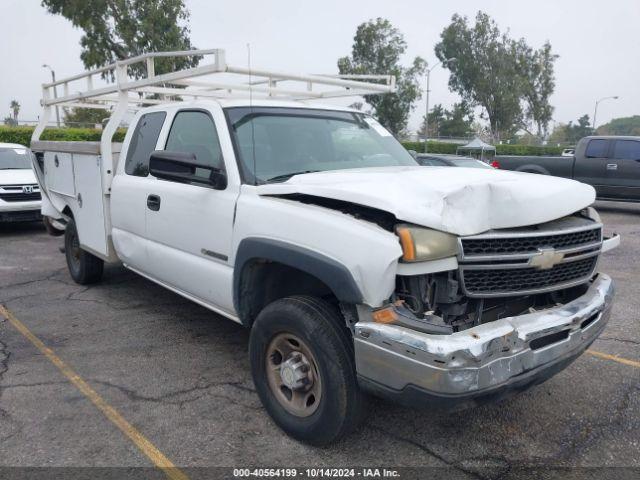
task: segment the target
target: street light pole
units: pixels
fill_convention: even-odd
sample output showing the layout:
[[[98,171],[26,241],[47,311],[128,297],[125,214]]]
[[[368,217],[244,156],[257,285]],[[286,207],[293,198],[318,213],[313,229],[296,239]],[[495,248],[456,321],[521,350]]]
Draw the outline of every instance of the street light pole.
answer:
[[[52,67],[46,64],[41,65],[43,68],[47,68],[50,70],[53,84],[56,81],[55,72]],[[56,115],[56,119],[57,127],[60,128],[60,123],[59,108],[57,104],[55,107]],[[55,85],[54,84],[53,89],[54,99],[57,99],[57,86]]]
[[[439,62],[432,67],[427,69],[426,74],[426,104],[425,127],[425,138],[424,153],[427,153],[428,149],[428,143],[429,121],[428,117],[429,113],[430,87],[430,75],[431,71],[441,64],[446,64],[455,61],[456,57],[452,57]]]
[[[607,96],[609,97],[604,97],[596,101],[595,104],[593,122],[593,130],[595,134],[596,127],[596,123],[597,111],[599,103],[605,100],[612,99],[616,99],[616,100],[620,97],[616,96]]]

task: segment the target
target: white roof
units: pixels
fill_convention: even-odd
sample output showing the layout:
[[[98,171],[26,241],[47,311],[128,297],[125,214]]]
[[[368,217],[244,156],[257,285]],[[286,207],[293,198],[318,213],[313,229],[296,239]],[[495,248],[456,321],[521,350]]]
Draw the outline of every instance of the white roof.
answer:
[[[482,140],[476,137],[476,138],[467,144],[459,147],[457,148],[463,149],[486,150],[495,150],[495,147],[482,141]]]
[[[12,143],[0,143],[0,148],[7,148],[22,149],[26,149],[29,148],[24,145]]]

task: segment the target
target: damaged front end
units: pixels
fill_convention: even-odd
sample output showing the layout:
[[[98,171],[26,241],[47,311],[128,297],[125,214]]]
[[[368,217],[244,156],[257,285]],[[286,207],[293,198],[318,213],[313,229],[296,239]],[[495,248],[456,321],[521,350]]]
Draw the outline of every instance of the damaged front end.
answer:
[[[561,370],[585,350],[603,329],[609,317],[613,295],[613,282],[607,275],[595,273],[600,253],[619,239],[603,239],[602,226],[591,209],[562,219],[533,227],[490,231],[480,235],[456,238],[455,269],[397,276],[395,292],[389,303],[379,310],[360,305],[354,331],[357,370],[361,385],[379,395],[391,397],[403,403],[432,405],[434,400],[448,408],[494,398],[538,383]],[[416,232],[403,233],[402,226],[397,230],[405,255],[405,263],[428,257],[438,262],[451,249],[450,240],[442,237],[431,246],[417,237]]]

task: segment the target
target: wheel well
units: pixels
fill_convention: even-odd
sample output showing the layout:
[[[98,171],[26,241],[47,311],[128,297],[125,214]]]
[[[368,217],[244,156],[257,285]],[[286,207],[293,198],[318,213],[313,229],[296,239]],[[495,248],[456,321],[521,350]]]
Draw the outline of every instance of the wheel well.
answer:
[[[238,313],[243,325],[250,326],[263,308],[270,303],[278,299],[294,295],[309,295],[323,298],[332,302],[337,302],[336,296],[326,284],[316,277],[306,272],[284,264],[263,259],[253,259],[244,265],[239,282]]]
[[[66,205],[62,211],[61,213],[62,213],[70,218],[74,218],[71,208],[67,205]]]

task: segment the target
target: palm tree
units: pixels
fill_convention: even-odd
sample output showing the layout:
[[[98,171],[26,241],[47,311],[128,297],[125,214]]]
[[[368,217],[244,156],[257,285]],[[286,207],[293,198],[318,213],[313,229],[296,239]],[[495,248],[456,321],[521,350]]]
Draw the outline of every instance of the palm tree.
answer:
[[[18,101],[14,99],[10,103],[10,109],[12,110],[13,118],[16,124],[17,124],[18,120],[18,115],[21,107]]]

